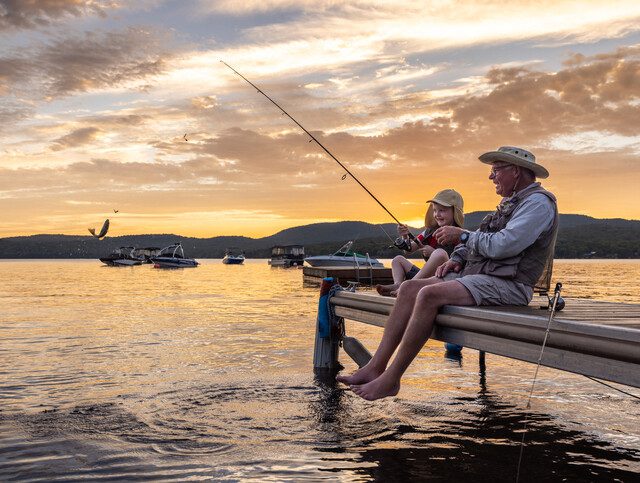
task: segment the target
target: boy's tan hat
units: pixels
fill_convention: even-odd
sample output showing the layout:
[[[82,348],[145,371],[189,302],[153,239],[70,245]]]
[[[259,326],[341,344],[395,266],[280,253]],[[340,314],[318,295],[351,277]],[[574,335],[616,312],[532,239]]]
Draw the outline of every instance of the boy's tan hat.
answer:
[[[499,150],[485,153],[479,156],[479,160],[485,164],[489,164],[500,161],[529,169],[539,178],[543,179],[548,178],[549,172],[541,165],[536,163],[536,159],[532,152],[517,147],[507,146],[503,146],[497,149]]]
[[[464,223],[463,202],[462,196],[456,191],[452,189],[446,189],[439,192],[431,199],[426,202],[430,204],[427,210],[425,218],[425,226],[427,227],[434,228],[438,226],[433,214],[433,204],[434,202],[446,207],[454,207],[454,221],[457,226],[463,227]]]

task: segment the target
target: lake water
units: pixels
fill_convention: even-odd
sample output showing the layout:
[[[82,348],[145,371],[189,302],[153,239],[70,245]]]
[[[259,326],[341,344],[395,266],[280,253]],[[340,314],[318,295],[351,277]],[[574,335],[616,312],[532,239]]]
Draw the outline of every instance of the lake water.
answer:
[[[313,378],[312,361],[318,288],[303,287],[301,270],[270,269],[265,260],[249,260],[242,266],[229,266],[207,259],[196,269],[158,270],[149,265],[124,268],[105,267],[95,260],[0,260],[0,481],[146,480],[283,481],[317,480],[346,481],[466,480],[515,481],[523,424],[529,420],[520,481],[632,481],[640,474],[640,402],[580,376],[544,368],[540,370],[530,411],[524,408],[536,366],[486,354],[486,373],[479,373],[478,352],[465,349],[461,360],[446,358],[440,342],[429,342],[406,374],[400,396],[371,403],[357,398],[347,388]],[[557,260],[554,279],[564,282],[564,295],[640,303],[640,260]],[[347,331],[374,350],[382,334],[381,329],[347,322]],[[341,356],[349,372],[355,364]]]

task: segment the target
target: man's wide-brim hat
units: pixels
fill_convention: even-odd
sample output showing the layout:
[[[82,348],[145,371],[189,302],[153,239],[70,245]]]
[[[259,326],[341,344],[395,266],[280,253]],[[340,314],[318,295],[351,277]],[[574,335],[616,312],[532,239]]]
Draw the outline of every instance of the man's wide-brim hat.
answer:
[[[485,153],[479,156],[479,160],[484,163],[489,164],[500,161],[529,169],[539,178],[543,179],[549,177],[549,172],[541,165],[537,163],[534,154],[521,148],[509,146],[503,146],[497,149],[499,150]]]
[[[452,189],[446,189],[439,192],[431,199],[426,202],[430,204],[427,210],[425,218],[425,226],[431,228],[436,228],[438,225],[435,219],[434,214],[433,203],[437,203],[446,207],[454,207],[454,221],[457,226],[462,227],[464,226],[463,200],[462,196],[456,191]]]

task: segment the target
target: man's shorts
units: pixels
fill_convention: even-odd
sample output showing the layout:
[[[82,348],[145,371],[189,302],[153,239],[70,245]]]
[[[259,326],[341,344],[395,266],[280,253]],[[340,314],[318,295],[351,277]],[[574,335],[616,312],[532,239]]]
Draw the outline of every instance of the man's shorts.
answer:
[[[489,306],[512,305],[528,305],[533,296],[533,288],[513,280],[482,274],[470,275],[462,276],[458,273],[450,272],[443,279],[447,281],[452,280],[456,280],[462,284],[471,294],[478,306],[484,305]]]
[[[416,276],[420,269],[416,266],[414,265],[413,264],[411,268],[407,273],[406,271],[405,279],[408,280],[412,279]]]

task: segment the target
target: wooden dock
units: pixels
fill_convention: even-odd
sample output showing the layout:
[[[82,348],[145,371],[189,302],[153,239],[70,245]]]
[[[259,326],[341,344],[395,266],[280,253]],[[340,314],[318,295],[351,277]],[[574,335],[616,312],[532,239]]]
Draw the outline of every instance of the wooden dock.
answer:
[[[584,299],[566,299],[566,307],[554,317],[541,364],[550,367],[640,388],[640,304],[611,303]],[[535,298],[529,307],[476,307],[444,306],[437,317],[431,338],[482,351],[534,363],[538,361],[550,311],[540,309],[540,299]],[[346,319],[383,327],[397,299],[374,294],[340,291],[328,302],[334,306],[336,315]]]
[[[303,282],[306,284],[320,284],[324,278],[331,277],[343,286],[347,286],[351,282],[356,282],[361,285],[371,286],[377,284],[389,284],[393,283],[392,273],[390,268],[381,268],[360,266],[360,268],[350,267],[313,267],[303,266]]]

